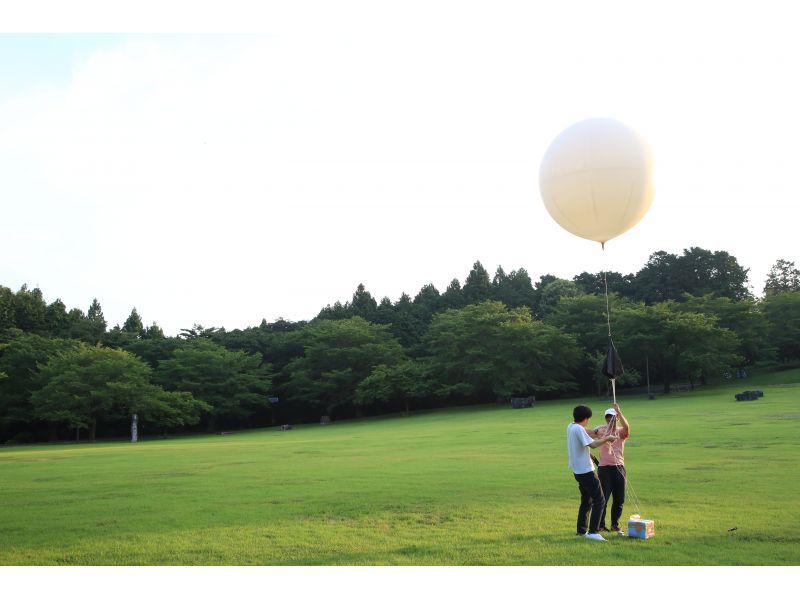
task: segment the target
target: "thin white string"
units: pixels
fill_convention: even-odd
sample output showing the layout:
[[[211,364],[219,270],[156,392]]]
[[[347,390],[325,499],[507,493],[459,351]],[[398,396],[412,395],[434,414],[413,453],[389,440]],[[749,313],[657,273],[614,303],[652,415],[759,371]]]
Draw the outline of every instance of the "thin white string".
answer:
[[[641,512],[638,497],[630,481],[624,466],[615,463],[617,470],[623,477],[625,484],[626,496],[630,488],[634,506],[637,511]],[[604,268],[603,272],[607,322],[609,340],[611,341],[610,306],[606,271]],[[616,431],[616,415],[614,415],[608,425],[607,432],[609,434]],[[617,405],[615,378],[611,379],[613,403]],[[610,455],[615,462],[618,461],[613,445],[609,442],[608,446]],[[604,252],[604,243],[602,247]]]

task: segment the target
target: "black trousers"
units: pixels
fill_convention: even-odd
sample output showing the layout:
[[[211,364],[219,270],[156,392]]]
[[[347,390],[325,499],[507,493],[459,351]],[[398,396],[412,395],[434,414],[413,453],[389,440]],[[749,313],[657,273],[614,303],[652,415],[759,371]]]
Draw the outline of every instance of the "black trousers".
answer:
[[[588,533],[597,533],[600,519],[605,507],[605,501],[604,496],[600,482],[596,473],[594,471],[581,474],[573,474],[579,486],[581,497],[581,503],[578,511],[577,526],[577,534],[583,534],[587,532],[587,519],[588,521]],[[591,518],[588,517],[591,511]]]
[[[598,474],[604,496],[605,496],[608,503],[609,498],[613,498],[611,506],[611,527],[619,527],[619,520],[621,516],[625,499],[625,470],[624,466],[600,466],[598,469]],[[606,515],[606,509],[604,509],[600,521],[600,527],[605,527]]]

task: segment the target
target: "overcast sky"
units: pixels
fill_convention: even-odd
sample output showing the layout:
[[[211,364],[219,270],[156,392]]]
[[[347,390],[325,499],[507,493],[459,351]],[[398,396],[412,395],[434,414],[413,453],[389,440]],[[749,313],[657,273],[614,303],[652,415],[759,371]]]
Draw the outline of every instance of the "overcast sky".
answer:
[[[654,250],[678,253],[691,246],[730,252],[749,270],[752,290],[760,295],[768,268],[780,257],[800,263],[798,170],[800,40],[787,3],[709,4],[576,2],[293,3],[246,17],[180,21],[180,13],[164,12],[163,23],[144,10],[71,28],[82,30],[236,30],[247,34],[0,34],[0,283],[15,290],[25,283],[84,311],[97,296],[110,326],[123,322],[134,305],[148,325],[155,320],[170,335],[195,324],[239,328],[277,319],[311,319],[325,304],[348,300],[360,282],[378,299],[416,293],[429,282],[442,292],[453,277],[463,280],[477,259],[489,270],[526,268],[534,280],[548,272],[568,279],[585,270],[638,271]],[[540,197],[537,176],[540,159],[553,137],[574,121],[597,116],[616,118],[638,130],[651,144],[656,162],[656,195],[652,209],[638,226],[601,248],[562,230],[547,214]],[[22,15],[20,31],[36,30]],[[49,20],[39,30],[58,31]]]

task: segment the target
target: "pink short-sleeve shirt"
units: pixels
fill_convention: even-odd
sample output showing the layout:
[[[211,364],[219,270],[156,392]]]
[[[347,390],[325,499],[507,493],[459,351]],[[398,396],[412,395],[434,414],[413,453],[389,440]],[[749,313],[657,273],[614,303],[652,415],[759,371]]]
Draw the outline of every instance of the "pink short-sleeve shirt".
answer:
[[[624,453],[625,441],[629,436],[629,432],[624,428],[618,428],[616,432],[618,439],[613,442],[604,444],[599,447],[600,458],[599,461],[600,466],[624,466]],[[602,427],[596,430],[602,430]]]

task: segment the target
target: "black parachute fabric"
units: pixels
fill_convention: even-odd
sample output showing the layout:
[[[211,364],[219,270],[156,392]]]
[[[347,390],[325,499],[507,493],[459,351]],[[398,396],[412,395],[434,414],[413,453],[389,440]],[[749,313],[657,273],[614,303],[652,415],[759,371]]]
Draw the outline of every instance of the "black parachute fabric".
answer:
[[[603,365],[602,372],[608,379],[614,380],[624,373],[623,365],[614,345],[612,338],[609,336],[605,360]]]

